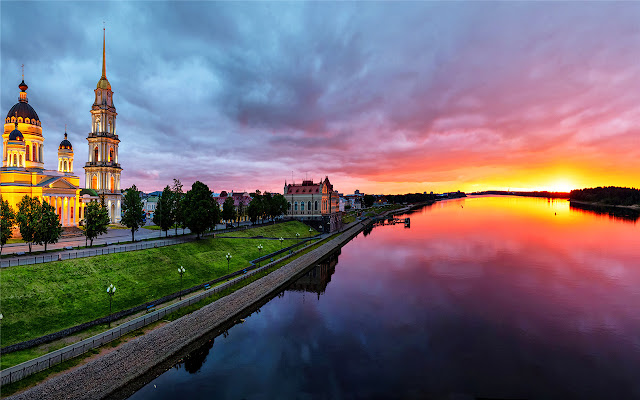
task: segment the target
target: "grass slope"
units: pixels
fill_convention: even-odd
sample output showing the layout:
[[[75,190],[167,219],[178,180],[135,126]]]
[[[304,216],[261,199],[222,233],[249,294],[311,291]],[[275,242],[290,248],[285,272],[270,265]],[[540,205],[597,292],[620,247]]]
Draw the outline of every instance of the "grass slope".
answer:
[[[0,299],[2,306],[3,319],[0,339],[3,346],[34,338],[107,315],[109,311],[109,300],[105,289],[111,282],[118,288],[113,300],[113,312],[125,309],[150,301],[180,290],[180,277],[177,271],[179,265],[186,269],[183,280],[183,288],[187,288],[218,277],[227,273],[226,252],[232,253],[230,271],[246,268],[250,260],[280,249],[280,242],[276,240],[234,239],[218,237],[176,245],[144,250],[34,265],[3,268],[0,274]],[[261,235],[255,231],[267,228],[273,237],[295,237],[296,231],[303,237],[310,236],[307,226],[299,222],[289,222],[267,227],[244,231],[249,236]],[[296,243],[295,238],[283,242],[284,247]],[[264,248],[259,255],[257,244],[262,244]]]

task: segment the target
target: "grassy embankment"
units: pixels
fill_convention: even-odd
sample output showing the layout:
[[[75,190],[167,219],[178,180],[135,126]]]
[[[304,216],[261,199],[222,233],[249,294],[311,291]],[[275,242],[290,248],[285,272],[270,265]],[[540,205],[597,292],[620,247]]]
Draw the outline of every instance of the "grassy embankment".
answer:
[[[113,312],[129,308],[180,291],[180,277],[176,268],[181,265],[186,269],[182,287],[187,288],[214,279],[227,273],[227,251],[232,254],[229,270],[233,271],[248,267],[250,260],[280,249],[281,245],[278,240],[231,239],[222,237],[216,237],[182,244],[144,250],[34,265],[3,268],[1,274],[2,290],[0,294],[3,316],[1,334],[1,342],[3,346],[38,337],[105,316],[109,313],[109,300],[105,289],[111,282],[118,288],[113,300]],[[294,238],[297,232],[303,237],[315,235],[315,231],[310,233],[307,226],[297,221],[243,231],[247,236],[257,236]],[[288,239],[283,242],[283,247],[296,243],[297,239]],[[260,254],[257,249],[258,243],[264,247]]]
[[[399,209],[405,207],[404,205],[396,204],[391,204],[383,206],[376,206],[365,209],[356,210],[352,210],[345,214],[342,219],[343,224],[347,224],[355,221],[357,217],[361,214],[366,217],[373,217],[381,214],[387,211]]]
[[[78,357],[65,361],[50,368],[3,387],[2,397],[9,396],[33,386],[43,381],[52,375],[61,372],[78,365],[86,360],[100,353],[101,349],[110,347],[114,348],[136,337],[144,334],[152,330],[165,321],[158,321],[126,335],[105,345],[99,349],[94,349]],[[320,241],[288,259],[277,263],[268,269],[219,293],[215,294],[187,307],[183,308],[165,316],[164,320],[169,321],[173,321],[183,316],[199,309],[223,297],[232,293],[265,276],[271,272],[313,250],[336,237],[340,233],[337,233]],[[29,359],[35,358],[43,354],[25,354],[32,349],[10,354],[10,356],[17,353],[25,353],[23,362]],[[14,362],[9,365],[15,365],[20,362]]]

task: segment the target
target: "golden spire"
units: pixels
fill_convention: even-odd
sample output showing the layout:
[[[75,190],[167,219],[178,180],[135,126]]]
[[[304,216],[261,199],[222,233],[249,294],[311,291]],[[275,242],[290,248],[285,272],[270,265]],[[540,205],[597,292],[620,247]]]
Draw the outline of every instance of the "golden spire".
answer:
[[[106,33],[104,25],[103,27],[103,54],[102,73],[102,78],[106,79],[106,63],[105,58],[106,60],[105,53],[105,39]]]
[[[103,54],[102,71],[102,75],[97,85],[97,89],[106,89],[111,90],[111,87],[106,76],[106,54],[105,49],[106,47],[105,42],[106,42],[105,38],[106,34],[105,32],[105,28],[103,26]]]

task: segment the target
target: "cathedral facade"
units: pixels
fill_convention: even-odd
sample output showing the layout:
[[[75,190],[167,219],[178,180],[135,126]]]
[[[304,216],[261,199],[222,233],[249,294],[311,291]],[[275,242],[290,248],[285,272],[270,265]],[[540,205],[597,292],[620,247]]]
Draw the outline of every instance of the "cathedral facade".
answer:
[[[81,195],[80,178],[74,173],[74,150],[65,130],[64,137],[58,147],[57,170],[48,170],[44,168],[43,146],[45,140],[40,120],[34,108],[29,104],[26,92],[28,88],[23,79],[19,86],[20,91],[18,101],[9,111],[5,119],[3,135],[2,166],[0,170],[0,199],[7,200],[15,211],[20,200],[26,195],[37,198],[53,206],[64,227],[78,226],[84,215],[84,208],[89,201],[99,199],[94,195]],[[103,65],[102,74],[95,91],[95,101],[91,109],[92,121],[91,131],[88,136],[89,152],[88,161],[85,165],[85,186],[95,190],[99,196],[103,195],[112,222],[119,222],[121,201],[120,184],[121,167],[118,162],[118,137],[115,133],[115,124],[116,112],[113,104],[111,87],[106,77],[105,60],[105,41],[103,35]]]

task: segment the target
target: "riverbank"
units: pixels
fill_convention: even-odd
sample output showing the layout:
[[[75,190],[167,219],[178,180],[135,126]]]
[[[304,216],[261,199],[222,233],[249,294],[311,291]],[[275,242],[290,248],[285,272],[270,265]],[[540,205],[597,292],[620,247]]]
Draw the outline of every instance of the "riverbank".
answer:
[[[162,363],[194,342],[204,334],[220,327],[262,299],[279,291],[309,267],[341,246],[361,231],[369,221],[356,222],[349,230],[329,242],[291,262],[266,276],[219,300],[130,342],[125,343],[121,348],[81,367],[51,379],[22,393],[9,398],[14,399],[43,398],[54,399],[94,399],[105,398],[130,382],[141,377],[155,366]],[[161,354],[156,349],[162,349]]]
[[[574,200],[570,200],[570,204],[581,205],[581,206],[590,207],[608,208],[625,209],[632,210],[640,212],[640,205],[632,205],[628,206],[622,205],[614,205],[597,202],[591,202]]]

